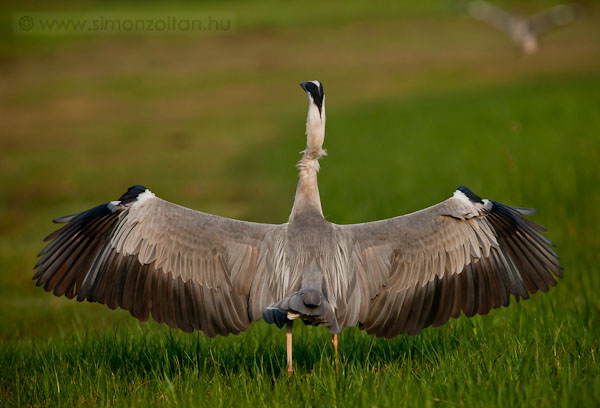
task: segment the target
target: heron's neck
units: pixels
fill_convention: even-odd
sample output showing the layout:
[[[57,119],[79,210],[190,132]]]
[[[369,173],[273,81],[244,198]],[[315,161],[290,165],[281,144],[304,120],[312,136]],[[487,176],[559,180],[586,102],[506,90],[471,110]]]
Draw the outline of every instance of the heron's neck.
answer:
[[[309,108],[306,127],[307,141],[307,146],[303,153],[302,159],[298,162],[297,167],[299,171],[299,179],[296,192],[295,199],[290,218],[292,221],[297,215],[311,213],[323,216],[318,187],[317,175],[319,170],[319,164],[318,159],[326,154],[326,151],[321,148],[324,140],[325,126],[325,122],[324,105],[322,117],[316,106],[312,105]]]
[[[299,178],[294,203],[290,217],[290,221],[300,214],[317,214],[323,217],[318,186],[317,175],[319,168],[318,159],[314,159],[307,156],[305,151],[304,157],[298,163],[297,167],[299,170]]]

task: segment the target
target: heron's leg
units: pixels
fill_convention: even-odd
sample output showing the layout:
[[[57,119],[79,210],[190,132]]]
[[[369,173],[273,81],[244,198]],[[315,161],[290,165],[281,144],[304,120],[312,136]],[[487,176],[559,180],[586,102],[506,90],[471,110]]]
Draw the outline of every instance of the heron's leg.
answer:
[[[286,324],[286,329],[287,351],[287,370],[289,376],[293,372],[292,357],[292,337],[293,321],[289,320]]]
[[[333,334],[332,339],[332,341],[334,348],[336,361],[338,358],[338,336],[337,334]]]
[[[334,347],[335,356],[336,372],[338,371],[338,360],[339,362],[338,355],[338,336],[337,334],[333,334],[332,338],[332,342]]]

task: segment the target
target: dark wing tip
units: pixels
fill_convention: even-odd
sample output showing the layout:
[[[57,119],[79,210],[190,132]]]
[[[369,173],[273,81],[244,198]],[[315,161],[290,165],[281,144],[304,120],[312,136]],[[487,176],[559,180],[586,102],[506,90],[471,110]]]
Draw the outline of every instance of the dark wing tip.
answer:
[[[538,213],[538,210],[534,208],[530,208],[520,207],[511,206],[513,209],[517,211],[523,215],[534,215]]]
[[[126,204],[132,202],[136,200],[139,194],[144,193],[147,189],[145,186],[141,185],[134,185],[127,190],[127,192],[122,195],[119,199],[119,200],[122,204]]]
[[[130,203],[136,200],[139,194],[143,193],[148,189],[142,185],[134,185],[128,189],[126,193],[125,193],[117,200],[124,204]],[[54,223],[59,224],[71,222],[71,221],[82,213],[76,213],[78,214],[73,214],[55,218],[51,221]]]
[[[460,186],[456,189],[466,195],[469,200],[474,203],[478,203],[482,204],[484,202],[483,201],[479,196],[474,193],[468,188],[464,186]]]
[[[69,222],[79,214],[73,214],[69,215],[55,218],[51,221],[56,224],[60,224]]]

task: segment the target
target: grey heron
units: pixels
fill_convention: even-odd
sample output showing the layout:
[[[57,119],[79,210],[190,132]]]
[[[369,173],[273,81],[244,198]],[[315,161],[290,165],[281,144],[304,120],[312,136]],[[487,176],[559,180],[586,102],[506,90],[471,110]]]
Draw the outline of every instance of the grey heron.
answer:
[[[521,16],[510,13],[487,1],[474,1],[469,4],[469,14],[476,19],[486,22],[498,29],[507,33],[520,51],[526,54],[533,54],[539,51],[539,37],[543,34],[552,29],[559,26],[563,26],[573,22],[582,14],[583,6],[577,3],[557,5],[531,16]]]
[[[511,294],[517,301],[539,290],[546,292],[561,276],[561,266],[549,240],[541,235],[546,229],[524,217],[535,211],[480,198],[466,187],[460,187],[445,201],[411,214],[362,224],[338,225],[327,221],[323,216],[317,180],[325,133],[325,97],[322,84],[318,80],[300,83],[308,98],[307,143],[297,167],[299,175],[296,193],[289,221],[278,225],[238,221],[185,208],[159,198],[142,185],[133,186],[118,199],[79,213],[55,219],[64,225],[46,238],[49,243],[41,252],[34,278],[36,284],[58,296],[102,303],[112,309],[123,308],[142,321],[153,320],[187,332],[200,330],[209,336],[239,334],[260,318],[279,327],[286,326],[288,372],[292,372],[292,322],[297,318],[310,325],[325,325],[331,333],[337,361],[337,334],[346,327],[358,325],[369,333],[388,338],[401,334],[416,334],[428,326],[436,327],[462,315],[487,314],[491,309],[509,305]]]

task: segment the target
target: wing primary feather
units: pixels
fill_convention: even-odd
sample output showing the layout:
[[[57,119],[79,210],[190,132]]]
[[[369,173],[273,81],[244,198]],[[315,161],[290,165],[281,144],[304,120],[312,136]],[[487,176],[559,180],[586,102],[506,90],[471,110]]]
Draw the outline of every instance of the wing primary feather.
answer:
[[[436,320],[439,315],[446,312],[441,310],[443,306],[444,286],[449,286],[448,284],[444,285],[444,278],[439,278],[436,276],[433,281],[432,281],[427,284],[433,287],[433,291],[431,303],[426,314],[422,317],[422,325],[420,326],[420,330],[433,324]]]
[[[129,256],[122,272],[124,276],[121,280],[122,285],[119,287],[119,291],[117,295],[118,306],[126,310],[130,310],[133,303],[133,297],[131,294],[132,288],[135,288],[138,273],[142,266],[134,256]]]
[[[177,277],[173,283],[173,289],[174,307],[176,311],[176,315],[178,327],[185,332],[189,333],[193,331],[193,328],[189,320],[188,314],[189,312],[187,305],[188,300],[186,296],[185,285],[183,280],[180,275],[179,277]]]
[[[177,329],[177,322],[175,312],[175,301],[174,297],[173,286],[174,280],[171,272],[162,275],[164,283],[163,284],[163,293],[161,299],[167,325],[172,328]]]
[[[143,322],[148,321],[149,313],[148,300],[150,297],[148,293],[146,293],[146,283],[152,279],[151,265],[147,264],[143,264],[140,268],[137,274],[136,282],[129,295],[131,299],[130,310],[131,314]]]

